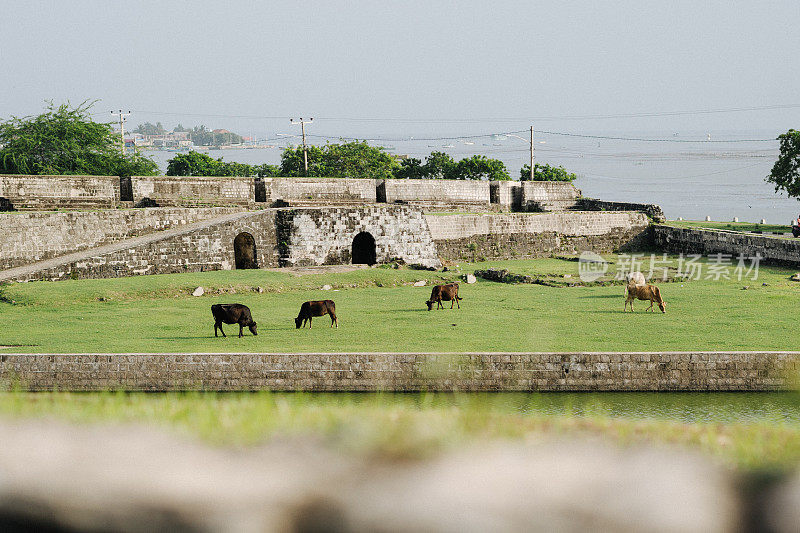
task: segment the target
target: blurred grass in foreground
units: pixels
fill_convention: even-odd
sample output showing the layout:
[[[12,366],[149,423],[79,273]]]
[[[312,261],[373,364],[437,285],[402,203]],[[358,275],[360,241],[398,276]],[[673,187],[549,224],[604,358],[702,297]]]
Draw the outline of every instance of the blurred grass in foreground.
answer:
[[[367,394],[276,393],[178,393],[156,394],[134,393],[38,393],[0,392],[0,415],[4,418],[43,418],[74,423],[134,423],[158,427],[219,446],[250,446],[278,438],[311,438],[348,453],[392,459],[417,459],[472,444],[503,441],[527,443],[550,437],[601,438],[620,445],[642,444],[671,445],[700,451],[741,470],[770,470],[794,468],[800,461],[800,399],[792,393],[698,394],[629,393],[613,394],[520,394],[430,393],[408,394],[375,393]],[[635,409],[635,405],[653,405],[653,409]]]

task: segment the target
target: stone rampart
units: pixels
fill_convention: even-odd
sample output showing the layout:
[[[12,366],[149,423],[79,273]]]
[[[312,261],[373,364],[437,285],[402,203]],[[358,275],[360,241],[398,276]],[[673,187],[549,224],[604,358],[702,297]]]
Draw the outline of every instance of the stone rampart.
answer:
[[[664,225],[654,225],[653,230],[654,245],[665,252],[675,253],[709,255],[714,254],[728,254],[735,260],[740,255],[747,257],[760,256],[764,262],[775,264],[791,266],[800,266],[800,240],[787,238],[762,236],[728,231],[680,228]]]
[[[557,253],[567,253],[572,254],[587,250],[604,253],[621,250],[632,250],[644,247],[649,243],[648,218],[641,212],[564,212],[559,213],[501,214],[484,215],[476,214],[438,215],[431,214],[425,216],[440,257],[444,260],[459,260],[539,257]]]
[[[521,210],[527,212],[550,211],[560,211],[573,209],[581,192],[569,182],[563,182],[526,181],[518,183],[521,189]]]
[[[38,212],[0,213],[0,270],[23,265],[158,231],[169,229],[235,212],[241,208],[149,208],[137,209],[90,211]]]
[[[295,206],[327,204],[331,205],[376,203],[376,181],[368,179],[328,178],[297,178],[261,178],[265,192],[264,199],[256,198],[260,201],[265,201],[273,205],[283,203]]]
[[[115,176],[60,176],[0,175],[0,197],[5,210],[13,209],[17,210],[30,209],[42,210],[88,208],[114,208],[120,203],[120,178]]]
[[[178,176],[135,176],[131,178],[132,199],[137,206],[223,206],[228,205],[251,206],[255,203],[255,178],[237,177],[200,177]]]
[[[374,239],[375,262],[382,263],[397,257],[410,264],[419,264],[429,267],[441,267],[425,216],[419,209],[403,206],[384,206],[377,205],[368,207],[334,207],[311,209],[283,209],[281,215],[281,226],[285,232],[278,237],[282,244],[281,265],[292,266],[317,265],[350,263],[353,259],[354,237],[362,232],[369,234],[368,240]]]
[[[287,391],[453,391],[759,391],[789,389],[794,386],[800,364],[800,352],[609,352],[549,353],[472,353],[450,354],[420,353],[330,353],[132,354],[0,354],[0,388],[20,388],[26,390],[96,391],[101,390],[161,391],[201,390],[220,391],[276,390]]]
[[[401,203],[420,206],[429,209],[442,209],[465,208],[485,211],[491,208],[490,195],[490,182],[484,181],[442,180],[434,179],[390,179],[384,181],[385,191],[385,202],[390,203]]]
[[[666,218],[661,207],[655,204],[647,204],[620,202],[604,201],[596,199],[586,198],[579,198],[576,203],[575,208],[590,211],[636,211],[643,212],[655,222],[665,222]]]

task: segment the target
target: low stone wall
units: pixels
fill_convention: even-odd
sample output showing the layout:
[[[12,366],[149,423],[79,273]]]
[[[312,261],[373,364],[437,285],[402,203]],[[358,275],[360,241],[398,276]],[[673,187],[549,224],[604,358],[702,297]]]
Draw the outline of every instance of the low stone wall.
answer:
[[[115,176],[62,176],[0,175],[0,199],[4,200],[5,210],[14,209],[18,210],[29,209],[48,210],[70,208],[109,208],[116,207],[120,200],[120,178]]]
[[[655,222],[665,222],[666,218],[661,207],[655,204],[647,204],[605,201],[587,198],[581,198],[576,201],[575,208],[578,209],[592,211],[636,211],[643,212]]]
[[[0,354],[0,385],[5,389],[91,391],[115,389],[139,391],[211,390],[216,391],[269,390],[300,391],[417,391],[421,390],[502,391],[759,391],[791,388],[800,369],[800,352],[660,352],[638,353],[587,352],[583,353],[479,353],[445,354],[418,353],[200,354]]]
[[[421,211],[411,207],[377,205],[363,208],[343,207],[292,209],[281,209],[279,242],[281,246],[281,266],[292,266],[339,264],[351,263],[355,236],[362,232],[368,233],[374,239],[375,259],[379,264],[398,257],[408,264],[418,264],[436,268],[441,266],[425,217]]]
[[[132,199],[137,206],[220,206],[229,205],[252,206],[255,202],[255,179],[239,177],[200,177],[178,176],[135,176],[131,178]]]
[[[88,211],[0,213],[0,270],[27,264],[102,245],[211,218],[238,211],[241,208],[148,208],[136,209]]]
[[[490,182],[486,181],[445,180],[431,179],[390,179],[384,181],[385,191],[385,202],[390,203],[403,203],[425,207],[427,209],[451,209],[455,207],[484,210],[490,209]]]
[[[553,253],[578,253],[585,250],[604,253],[620,250],[631,250],[643,248],[649,244],[648,218],[643,214],[636,212],[566,212],[562,213],[471,215],[425,215],[440,257],[445,260],[454,260],[525,258],[547,256]]]
[[[330,205],[376,203],[376,183],[373,179],[323,178],[298,178],[265,178],[261,180],[265,192],[263,201],[257,196],[257,200],[273,204],[281,202],[291,205],[314,205],[325,204]]]
[[[653,237],[654,245],[665,252],[676,253],[705,255],[722,253],[731,255],[735,261],[737,256],[754,257],[759,254],[763,261],[768,263],[791,266],[800,266],[800,240],[794,239],[744,234],[735,232],[699,229],[678,228],[665,225],[654,225],[653,230]]]
[[[576,201],[582,192],[576,188],[569,182],[524,181],[519,183],[521,190],[521,210],[527,212],[550,211],[560,211],[572,209],[576,206]],[[633,211],[637,209],[629,209]]]

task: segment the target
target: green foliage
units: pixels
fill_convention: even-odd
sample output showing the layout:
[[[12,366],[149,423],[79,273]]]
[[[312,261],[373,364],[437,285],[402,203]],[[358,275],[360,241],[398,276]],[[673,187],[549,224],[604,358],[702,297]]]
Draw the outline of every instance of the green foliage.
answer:
[[[234,162],[224,162],[222,158],[215,159],[206,154],[192,151],[186,154],[178,154],[168,161],[167,175],[174,176],[256,176],[261,177],[276,176],[279,170],[277,166],[265,164],[259,165],[251,165]]]
[[[558,181],[573,182],[577,177],[577,175],[569,172],[561,166],[555,167],[548,164],[541,165],[537,163],[535,166],[534,181]],[[526,164],[520,169],[520,181],[531,181],[531,176],[530,165]]]
[[[466,158],[462,159],[458,162],[453,170],[453,178],[464,180],[494,180],[501,181],[510,180],[510,177],[503,163],[496,159],[491,159],[481,155],[474,155],[470,158]]]
[[[158,122],[154,125],[149,122],[145,122],[147,123],[137,125],[137,128],[133,130],[133,133],[137,133],[145,135],[162,135],[166,133],[166,131],[162,124]]]
[[[800,131],[791,129],[786,133],[777,137],[780,142],[780,154],[769,175],[765,178],[767,182],[775,183],[775,191],[784,190],[789,196],[800,199]]]
[[[34,117],[12,118],[0,124],[0,172],[11,174],[56,174],[116,175],[123,176],[155,174],[158,168],[156,163],[134,151],[124,156],[121,152],[121,139],[110,123],[99,123],[92,121],[89,112],[93,104],[84,102],[73,108],[67,103],[57,107],[50,101],[45,113]]]
[[[452,157],[443,152],[432,152],[426,159],[426,161],[423,167],[424,173],[424,177],[430,179],[454,179],[454,171],[456,164]]]
[[[395,172],[394,177],[400,179],[421,179],[426,177],[423,165],[421,160],[417,158],[408,158],[400,161],[400,166]]]
[[[394,177],[394,172],[400,167],[394,158],[379,147],[372,147],[365,141],[354,141],[340,144],[327,144],[323,147],[307,146],[308,170],[307,176],[326,177],[339,177],[379,179],[385,179]],[[281,165],[281,174],[285,176],[304,176],[303,147],[299,146],[283,149]]]

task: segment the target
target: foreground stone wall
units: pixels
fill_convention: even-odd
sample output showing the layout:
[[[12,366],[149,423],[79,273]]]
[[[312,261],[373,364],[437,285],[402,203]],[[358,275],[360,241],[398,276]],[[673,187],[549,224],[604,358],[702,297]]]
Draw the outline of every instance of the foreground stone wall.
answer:
[[[378,263],[388,262],[394,258],[399,258],[410,264],[418,264],[435,268],[441,266],[425,217],[419,209],[401,206],[377,206],[354,208],[345,207],[293,209],[282,210],[280,223],[283,233],[278,237],[282,247],[281,266],[340,264],[351,263],[354,237],[361,232],[369,233],[375,240],[376,259]]]
[[[27,264],[153,232],[172,228],[238,211],[240,208],[148,208],[138,209],[92,211],[38,212],[0,213],[0,270]]]
[[[585,250],[604,253],[620,250],[631,250],[643,248],[649,244],[648,218],[641,212],[566,212],[558,213],[472,215],[426,215],[426,219],[441,259],[455,261],[472,259],[521,258],[548,256],[553,253],[578,253]]]
[[[116,207],[120,200],[120,178],[115,176],[40,176],[18,175],[0,175],[0,198],[4,199],[5,209],[30,209],[47,210],[69,208],[107,208]]]
[[[576,201],[575,208],[584,210],[595,211],[636,211],[643,212],[655,222],[665,222],[666,218],[661,207],[655,204],[648,204],[604,201],[588,198],[581,198]]]
[[[631,353],[588,352],[584,353],[474,353],[452,354],[409,353],[211,354],[0,354],[0,385],[28,390],[53,390],[92,391],[114,389],[137,391],[209,390],[216,391],[264,390],[309,391],[416,391],[420,390],[507,391],[753,391],[786,389],[792,387],[800,370],[800,352],[667,352]]]
[[[131,176],[132,199],[136,205],[153,206],[210,206],[229,205],[252,206],[255,202],[255,178],[229,177],[150,176]]]
[[[554,182],[526,181],[518,183],[521,189],[521,210],[526,212],[549,211],[562,211],[574,208],[581,191],[576,188],[569,182]]]
[[[760,255],[763,261],[774,264],[793,266],[800,266],[800,240],[794,239],[753,235],[725,231],[679,228],[663,225],[654,225],[653,230],[653,238],[655,246],[667,252],[674,253],[695,254],[706,255],[719,253],[732,255],[734,259],[740,254],[749,257]]]

